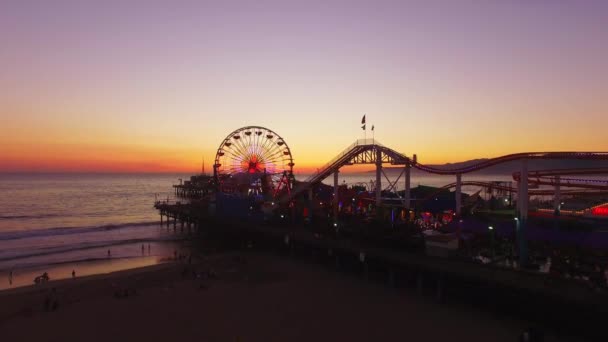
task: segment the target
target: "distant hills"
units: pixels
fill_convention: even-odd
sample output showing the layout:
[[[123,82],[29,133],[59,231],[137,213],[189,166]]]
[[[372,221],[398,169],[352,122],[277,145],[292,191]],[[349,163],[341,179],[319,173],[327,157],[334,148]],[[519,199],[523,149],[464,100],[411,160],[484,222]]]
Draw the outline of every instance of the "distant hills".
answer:
[[[575,159],[553,160],[545,160],[537,159],[537,160],[528,160],[528,170],[559,169],[582,168],[598,168],[603,167],[608,168],[608,160],[579,160]],[[489,174],[493,175],[502,174],[511,174],[520,170],[521,166],[521,161],[512,161],[492,166],[488,168],[470,173],[473,174]],[[473,165],[487,160],[489,159],[475,159],[462,162],[430,165],[425,164],[426,166],[430,166],[436,168],[448,170],[452,169],[456,169]],[[400,167],[384,167],[385,171],[392,172],[399,172],[404,168]],[[426,172],[413,168],[411,173],[424,173]],[[372,170],[367,172],[376,172]]]

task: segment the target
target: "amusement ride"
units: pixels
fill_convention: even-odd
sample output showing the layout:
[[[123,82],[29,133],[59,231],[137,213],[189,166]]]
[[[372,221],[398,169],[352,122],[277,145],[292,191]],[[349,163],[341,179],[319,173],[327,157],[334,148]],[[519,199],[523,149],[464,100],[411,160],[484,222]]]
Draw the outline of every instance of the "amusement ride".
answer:
[[[217,149],[214,165],[214,176],[218,190],[224,193],[230,193],[260,196],[270,199],[291,191],[293,180],[293,171],[294,163],[290,148],[284,139],[277,133],[267,128],[259,126],[247,126],[238,129],[228,134]]]

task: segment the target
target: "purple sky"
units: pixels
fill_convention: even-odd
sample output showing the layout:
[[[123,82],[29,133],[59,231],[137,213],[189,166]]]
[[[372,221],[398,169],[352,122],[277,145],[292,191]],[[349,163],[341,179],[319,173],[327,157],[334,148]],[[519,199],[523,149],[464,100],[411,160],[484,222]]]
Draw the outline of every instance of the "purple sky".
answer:
[[[0,113],[7,133],[0,140],[9,150],[0,159],[41,158],[36,152],[40,144],[57,153],[69,150],[77,156],[111,150],[119,158],[124,148],[182,150],[178,163],[199,163],[201,153],[211,160],[219,143],[228,132],[248,124],[266,126],[280,133],[289,143],[299,165],[322,164],[363,134],[358,124],[364,112],[376,127],[376,139],[407,154],[417,153],[423,162],[444,162],[530,150],[608,150],[606,128],[608,85],[608,1],[541,0],[447,1],[246,1],[3,1],[0,6]]]

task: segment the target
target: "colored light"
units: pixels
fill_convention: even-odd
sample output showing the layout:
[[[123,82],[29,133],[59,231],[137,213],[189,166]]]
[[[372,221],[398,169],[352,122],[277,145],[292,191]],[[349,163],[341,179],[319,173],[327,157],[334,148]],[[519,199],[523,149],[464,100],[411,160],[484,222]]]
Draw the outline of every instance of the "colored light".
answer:
[[[608,216],[608,207],[598,207],[592,209],[592,215],[601,216]]]

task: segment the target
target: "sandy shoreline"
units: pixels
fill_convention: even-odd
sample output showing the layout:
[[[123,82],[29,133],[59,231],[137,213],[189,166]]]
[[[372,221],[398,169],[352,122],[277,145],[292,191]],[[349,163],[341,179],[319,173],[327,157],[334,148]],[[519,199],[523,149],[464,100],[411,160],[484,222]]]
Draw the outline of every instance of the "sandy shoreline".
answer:
[[[125,270],[140,268],[165,262],[173,258],[176,251],[181,254],[195,253],[187,240],[171,240],[169,241],[157,241],[150,243],[127,243],[113,246],[111,258],[106,253],[110,248],[97,248],[85,250],[87,257],[80,259],[70,259],[59,262],[50,261],[33,266],[16,265],[15,267],[0,269],[0,292],[20,287],[33,285],[35,277],[47,272],[52,280],[71,279],[73,270],[78,277],[110,273]],[[13,271],[12,283],[9,282],[9,271]],[[151,246],[141,250],[142,245]]]
[[[113,340],[192,341],[394,341],[400,340],[516,341],[520,332],[528,327],[526,323],[459,306],[442,305],[409,291],[396,290],[346,274],[338,273],[322,266],[255,252],[239,253],[234,252],[210,256],[190,264],[176,262],[93,276],[55,281],[41,286],[30,286],[0,292],[0,330],[4,339],[13,341],[30,340],[109,341]],[[57,303],[56,311],[44,311],[46,297]],[[547,335],[545,341],[566,341]],[[196,279],[192,271],[202,276]]]

